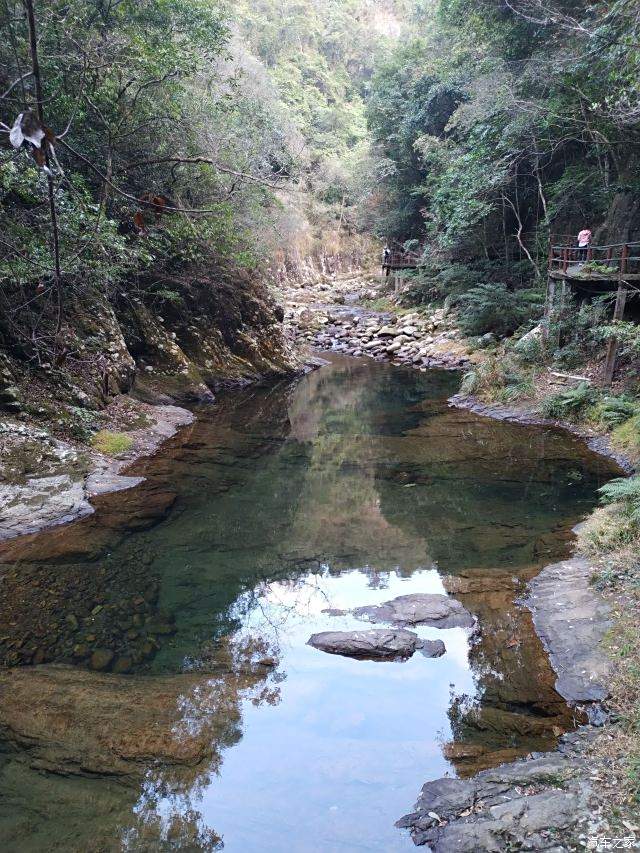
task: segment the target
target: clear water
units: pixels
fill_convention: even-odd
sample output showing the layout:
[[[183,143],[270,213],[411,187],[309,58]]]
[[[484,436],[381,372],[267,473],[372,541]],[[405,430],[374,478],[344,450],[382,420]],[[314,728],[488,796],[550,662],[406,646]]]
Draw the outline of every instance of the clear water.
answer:
[[[617,471],[562,432],[495,422],[446,406],[458,378],[443,372],[420,373],[364,360],[335,358],[330,365],[298,380],[227,393],[152,459],[135,467],[148,478],[140,488],[99,499],[97,514],[76,524],[7,544],[0,553],[0,653],[7,668],[0,676],[0,841],[3,850],[209,850],[218,847],[243,853],[412,850],[410,840],[393,822],[411,809],[423,782],[444,774],[466,775],[536,749],[548,749],[575,720],[553,688],[555,678],[526,611],[513,602],[540,567],[569,553],[572,526],[594,505],[597,486]],[[416,655],[406,662],[362,661],[324,654],[305,644],[316,630],[364,627],[351,616],[325,613],[378,602],[411,592],[449,592],[478,617],[481,633],[472,639],[464,629],[417,628],[420,636],[443,639],[448,651],[438,660]],[[96,649],[111,655],[105,672],[94,672]]]

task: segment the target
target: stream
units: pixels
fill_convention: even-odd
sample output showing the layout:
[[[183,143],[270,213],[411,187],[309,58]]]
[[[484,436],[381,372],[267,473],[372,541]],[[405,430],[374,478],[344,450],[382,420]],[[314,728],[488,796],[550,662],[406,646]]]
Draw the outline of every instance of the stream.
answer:
[[[552,749],[559,736],[576,725],[576,714],[554,690],[555,676],[526,609],[514,603],[542,567],[571,553],[571,528],[597,504],[597,487],[618,472],[615,465],[563,431],[498,422],[447,406],[460,381],[454,373],[417,371],[364,359],[331,356],[330,364],[295,380],[225,392],[155,456],[137,463],[131,471],[147,478],[138,488],[97,498],[94,516],[0,546],[0,661],[0,846],[6,851],[224,850],[239,853],[343,853],[414,850],[410,837],[393,823],[412,807],[424,782],[443,775],[465,776],[533,751]],[[358,660],[324,653],[305,644],[313,632],[367,628],[346,610],[417,592],[452,594],[477,618],[479,629],[416,627],[420,638],[444,640],[447,653],[431,660],[418,652],[406,661]]]

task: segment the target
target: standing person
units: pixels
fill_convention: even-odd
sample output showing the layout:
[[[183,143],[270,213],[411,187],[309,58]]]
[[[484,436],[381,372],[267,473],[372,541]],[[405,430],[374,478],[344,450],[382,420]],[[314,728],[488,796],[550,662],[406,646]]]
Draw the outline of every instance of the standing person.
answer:
[[[391,252],[389,247],[386,243],[383,250],[383,266],[386,266],[390,260]]]
[[[579,233],[577,238],[578,248],[578,257],[579,261],[584,262],[587,257],[587,252],[592,240],[592,233],[590,229],[584,228]]]

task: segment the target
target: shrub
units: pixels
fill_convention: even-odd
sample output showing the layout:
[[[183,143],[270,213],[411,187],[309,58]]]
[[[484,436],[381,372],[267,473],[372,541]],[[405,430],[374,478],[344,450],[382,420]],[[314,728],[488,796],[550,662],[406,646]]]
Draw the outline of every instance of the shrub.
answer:
[[[487,359],[473,369],[464,374],[460,389],[462,395],[474,395],[507,403],[511,403],[523,398],[530,397],[535,393],[534,372],[530,370],[522,370],[509,359],[501,356]]]
[[[582,527],[579,534],[579,546],[581,554],[598,557],[625,547],[635,542],[638,527],[615,505],[598,508],[587,520]],[[605,578],[601,574],[596,576],[596,584],[602,586]]]
[[[625,516],[636,525],[640,525],[640,475],[626,478],[618,478],[611,481],[600,488],[601,502],[605,505],[618,504],[624,516]]]
[[[584,416],[587,410],[594,405],[597,399],[597,393],[588,383],[584,382],[574,388],[568,389],[546,398],[541,405],[540,411],[543,416],[547,418],[569,420],[577,420]]]
[[[640,454],[640,413],[634,416],[617,427],[612,434],[612,444],[621,450],[634,454]]]
[[[625,396],[606,396],[595,405],[593,412],[593,419],[602,426],[612,428],[621,425],[639,413],[639,408],[637,403]]]
[[[111,432],[107,430],[101,430],[93,435],[91,439],[92,446],[101,453],[111,456],[116,456],[124,453],[131,449],[133,445],[133,439],[129,436],[123,433]]]
[[[470,335],[481,335],[491,331],[501,337],[509,336],[526,322],[539,317],[541,313],[541,297],[537,292],[527,291],[509,291],[503,283],[483,283],[473,288],[459,298],[460,326],[464,333]]]

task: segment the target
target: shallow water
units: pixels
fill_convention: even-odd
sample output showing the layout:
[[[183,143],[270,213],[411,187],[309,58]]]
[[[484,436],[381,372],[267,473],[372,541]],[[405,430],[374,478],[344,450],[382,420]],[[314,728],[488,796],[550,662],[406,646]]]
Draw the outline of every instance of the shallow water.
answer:
[[[332,364],[298,380],[226,394],[153,458],[134,468],[148,478],[140,488],[98,499],[96,515],[75,524],[9,543],[1,551],[0,655],[7,666],[0,691],[0,714],[5,723],[0,761],[0,841],[4,850],[210,850],[221,843],[230,851],[399,851],[413,849],[408,837],[392,824],[412,806],[424,781],[447,773],[464,775],[552,744],[575,718],[553,688],[554,676],[526,612],[514,603],[530,576],[570,551],[570,529],[595,504],[596,488],[617,470],[563,432],[499,423],[447,407],[446,398],[457,389],[457,377],[443,372],[420,373],[364,360],[334,358]],[[316,630],[364,627],[354,617],[323,612],[384,601],[408,592],[449,592],[478,617],[480,630],[417,628],[419,636],[444,639],[447,651],[439,660],[416,655],[406,662],[361,661],[325,654],[305,644]]]

